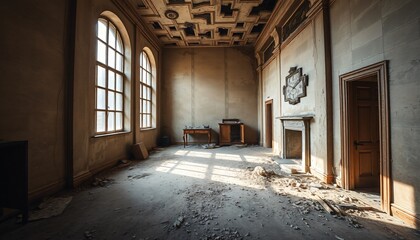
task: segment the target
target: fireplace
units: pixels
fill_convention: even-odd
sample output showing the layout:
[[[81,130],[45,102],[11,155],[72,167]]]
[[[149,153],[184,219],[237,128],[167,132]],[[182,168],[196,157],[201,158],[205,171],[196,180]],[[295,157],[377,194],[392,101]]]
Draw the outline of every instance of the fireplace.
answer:
[[[310,122],[313,116],[285,116],[278,118],[281,120],[283,128],[283,145],[282,158],[289,159],[302,159],[302,171],[309,172],[310,162]]]

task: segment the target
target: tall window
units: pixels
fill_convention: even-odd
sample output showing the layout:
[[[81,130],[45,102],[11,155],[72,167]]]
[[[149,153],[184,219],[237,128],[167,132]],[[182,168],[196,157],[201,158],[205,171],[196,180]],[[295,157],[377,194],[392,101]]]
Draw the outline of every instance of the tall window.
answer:
[[[151,128],[152,126],[152,72],[150,60],[145,51],[140,54],[140,128]]]
[[[96,119],[96,133],[110,133],[123,131],[124,101],[124,69],[124,48],[120,33],[113,23],[104,18],[99,18],[97,25],[97,50],[96,73],[96,105],[95,109]]]

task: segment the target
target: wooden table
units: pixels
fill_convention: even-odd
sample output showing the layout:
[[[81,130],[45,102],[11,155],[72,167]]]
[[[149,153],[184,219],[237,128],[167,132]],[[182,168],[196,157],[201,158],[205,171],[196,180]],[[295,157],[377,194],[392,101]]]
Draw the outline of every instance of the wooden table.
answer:
[[[188,146],[188,135],[191,134],[207,134],[208,138],[208,144],[212,143],[211,142],[211,128],[189,128],[187,129],[183,129],[183,133],[184,149],[187,144]]]

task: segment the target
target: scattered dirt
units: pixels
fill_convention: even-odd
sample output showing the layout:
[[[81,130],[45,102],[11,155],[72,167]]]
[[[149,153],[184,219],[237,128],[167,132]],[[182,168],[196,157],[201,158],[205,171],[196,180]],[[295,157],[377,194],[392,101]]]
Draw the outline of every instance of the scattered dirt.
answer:
[[[416,239],[420,237],[417,232],[396,219],[385,214],[368,205],[349,192],[335,186],[325,184],[309,174],[286,174],[271,158],[270,149],[255,146],[227,147],[204,149],[200,146],[174,146],[152,152],[147,161],[132,161],[129,168],[118,167],[97,176],[91,186],[74,192],[73,200],[64,213],[59,216],[41,221],[36,225],[29,224],[23,228],[8,232],[4,235],[5,239],[172,239],[223,240],[246,239]],[[332,209],[332,214],[328,213],[320,203],[320,199]]]

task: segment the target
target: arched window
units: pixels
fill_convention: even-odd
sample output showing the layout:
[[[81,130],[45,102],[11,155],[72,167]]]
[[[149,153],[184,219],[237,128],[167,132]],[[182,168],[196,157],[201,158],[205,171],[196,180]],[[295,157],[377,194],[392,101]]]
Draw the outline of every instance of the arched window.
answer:
[[[152,114],[153,110],[152,108],[153,104],[153,93],[152,70],[152,66],[149,57],[144,50],[140,55],[140,128],[143,129],[148,128],[152,128],[153,120],[152,122],[153,116]]]
[[[120,132],[124,130],[124,81],[125,77],[124,72],[124,62],[125,58],[124,53],[124,45],[119,31],[113,23],[107,18],[102,17],[98,19],[97,26],[97,45],[96,68],[96,80],[95,84],[96,100],[95,108],[96,122],[96,133],[102,134]]]

